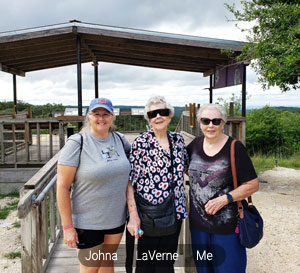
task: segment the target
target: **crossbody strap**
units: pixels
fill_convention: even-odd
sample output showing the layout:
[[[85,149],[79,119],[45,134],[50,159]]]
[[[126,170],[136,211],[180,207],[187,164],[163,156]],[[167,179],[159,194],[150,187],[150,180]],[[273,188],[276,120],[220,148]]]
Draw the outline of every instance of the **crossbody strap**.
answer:
[[[237,176],[235,158],[235,144],[237,141],[235,138],[231,143],[230,152],[231,168],[232,172],[233,182],[234,189],[236,189],[238,187]],[[242,220],[244,217],[244,215],[242,203],[241,201],[237,201],[237,205],[240,217]],[[252,204],[252,199],[250,195],[248,198],[248,203]]]
[[[170,156],[171,170],[171,176],[172,174],[171,183],[171,190],[174,191],[175,186],[175,182],[173,181],[174,165],[173,160],[174,162],[173,148],[172,141],[172,137],[171,137],[169,132],[167,132],[167,135],[169,143]]]

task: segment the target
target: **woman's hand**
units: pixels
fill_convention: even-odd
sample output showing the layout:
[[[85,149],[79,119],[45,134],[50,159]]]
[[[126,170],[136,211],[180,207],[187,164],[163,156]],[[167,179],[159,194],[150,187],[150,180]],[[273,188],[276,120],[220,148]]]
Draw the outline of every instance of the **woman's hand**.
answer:
[[[68,245],[71,248],[77,248],[77,244],[79,243],[78,236],[77,232],[76,232],[75,228],[71,227],[73,228],[69,228],[63,231],[64,235],[64,243]]]
[[[207,214],[214,215],[221,209],[226,205],[228,204],[227,196],[226,195],[222,195],[222,196],[212,199],[207,202],[205,206],[205,210]]]
[[[138,215],[137,211],[130,213],[129,221],[127,225],[127,228],[130,234],[136,238],[138,238],[139,237],[138,232],[139,227],[140,229],[140,219]]]

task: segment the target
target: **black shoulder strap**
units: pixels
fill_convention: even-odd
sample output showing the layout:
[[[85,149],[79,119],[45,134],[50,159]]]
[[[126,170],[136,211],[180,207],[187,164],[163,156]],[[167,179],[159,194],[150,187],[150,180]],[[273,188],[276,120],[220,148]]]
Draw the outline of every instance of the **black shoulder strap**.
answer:
[[[171,185],[171,189],[174,190],[175,186],[175,184],[173,180],[174,169],[173,160],[174,162],[173,147],[172,142],[172,138],[169,132],[167,132],[167,136],[169,141],[170,159],[171,163],[171,170],[172,178]]]

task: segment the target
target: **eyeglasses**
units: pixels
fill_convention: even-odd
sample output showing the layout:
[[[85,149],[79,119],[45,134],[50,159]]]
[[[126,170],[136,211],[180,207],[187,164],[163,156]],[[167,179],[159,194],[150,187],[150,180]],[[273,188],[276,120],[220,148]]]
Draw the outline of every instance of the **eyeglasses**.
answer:
[[[169,116],[170,112],[171,111],[167,108],[163,109],[159,109],[147,112],[147,115],[149,119],[155,118],[157,115],[158,113],[161,116]]]
[[[99,119],[102,118],[106,119],[110,116],[112,115],[107,113],[102,114],[96,113],[95,113],[90,114],[94,117]]]
[[[211,121],[213,125],[218,126],[221,124],[222,119],[220,118],[208,119],[210,118],[202,118],[200,119],[202,124],[205,125],[209,125],[210,123]]]

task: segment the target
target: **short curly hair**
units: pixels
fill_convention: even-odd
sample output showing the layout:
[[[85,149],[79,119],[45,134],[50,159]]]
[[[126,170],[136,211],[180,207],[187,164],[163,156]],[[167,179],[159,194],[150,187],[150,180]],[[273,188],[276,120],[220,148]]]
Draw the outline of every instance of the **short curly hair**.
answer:
[[[174,115],[174,108],[166,101],[165,97],[157,95],[155,96],[150,97],[145,106],[144,113],[144,117],[149,123],[149,119],[147,113],[148,112],[150,111],[150,107],[155,104],[161,103],[165,105],[166,108],[170,110],[170,117],[171,119]]]
[[[211,104],[205,104],[202,106],[200,108],[197,113],[197,120],[200,124],[200,120],[202,117],[202,113],[204,110],[211,109],[219,111],[219,112],[221,115],[222,120],[226,123],[227,121],[227,116],[225,108],[221,105],[219,104],[215,104],[209,103]]]

